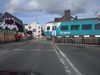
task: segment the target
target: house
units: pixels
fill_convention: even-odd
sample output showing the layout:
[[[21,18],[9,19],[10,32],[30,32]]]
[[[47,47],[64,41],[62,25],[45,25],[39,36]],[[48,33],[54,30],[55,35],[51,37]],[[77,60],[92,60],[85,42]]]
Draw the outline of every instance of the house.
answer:
[[[32,31],[34,39],[35,38],[41,38],[42,31],[41,28],[42,30],[41,25],[37,24],[39,23],[34,22],[29,25],[26,25],[25,28],[26,29],[29,31]]]
[[[71,14],[70,10],[65,10],[64,14],[65,15],[60,18],[55,18],[54,21],[56,22],[60,22],[64,21],[73,20],[77,19],[77,15],[75,18],[71,16]]]

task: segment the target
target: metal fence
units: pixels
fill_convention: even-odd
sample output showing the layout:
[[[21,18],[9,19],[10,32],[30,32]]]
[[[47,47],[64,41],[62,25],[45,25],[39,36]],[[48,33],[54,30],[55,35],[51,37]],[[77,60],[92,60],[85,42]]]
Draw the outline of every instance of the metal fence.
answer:
[[[55,37],[57,38],[52,38],[52,41],[58,43],[70,43],[83,44],[100,44],[100,38],[79,38],[75,37],[77,38],[67,37],[61,37],[59,38]]]

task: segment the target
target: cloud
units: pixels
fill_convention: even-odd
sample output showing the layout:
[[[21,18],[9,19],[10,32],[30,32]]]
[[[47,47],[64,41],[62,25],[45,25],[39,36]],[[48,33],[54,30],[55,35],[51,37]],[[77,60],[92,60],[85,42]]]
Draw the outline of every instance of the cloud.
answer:
[[[85,13],[92,11],[94,11],[91,13],[95,14],[100,13],[100,7],[99,9],[100,5],[98,4],[99,5],[95,5],[99,2],[100,4],[100,1],[98,0],[10,0],[10,2],[6,5],[7,11],[14,14],[22,12],[31,12],[41,9],[43,12],[51,14],[57,14],[62,15],[64,11],[65,10],[70,9],[72,13],[72,14]],[[92,8],[91,6],[92,4]]]
[[[36,1],[32,0],[10,0],[10,1],[6,6],[6,11],[10,12],[10,13],[14,14],[22,12],[27,12],[28,10],[28,12],[38,9],[38,3]]]

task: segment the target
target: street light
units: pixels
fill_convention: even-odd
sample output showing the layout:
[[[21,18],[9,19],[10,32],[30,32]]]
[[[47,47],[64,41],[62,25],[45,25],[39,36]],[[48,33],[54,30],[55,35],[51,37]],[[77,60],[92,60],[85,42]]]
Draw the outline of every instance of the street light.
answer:
[[[35,17],[36,15],[35,20],[36,23],[34,24],[35,26],[34,27],[36,31],[36,33],[35,31],[36,35],[34,35],[38,37],[39,35],[39,33],[37,29],[38,29],[37,25],[39,24],[38,21],[38,14],[40,14],[36,12],[38,11],[40,12],[41,10],[42,9],[37,9],[36,11]]]
[[[36,23],[38,23],[38,16],[36,12]],[[35,10],[38,11],[39,11],[39,12],[43,10],[39,9]]]

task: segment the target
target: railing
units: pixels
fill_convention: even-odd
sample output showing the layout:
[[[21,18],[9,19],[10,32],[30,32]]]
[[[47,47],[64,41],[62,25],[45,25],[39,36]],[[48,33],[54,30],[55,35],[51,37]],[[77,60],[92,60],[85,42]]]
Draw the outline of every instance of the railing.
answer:
[[[92,37],[88,38],[84,38],[80,37],[81,38],[76,37],[76,38],[67,37],[63,37],[57,38],[57,37],[53,39],[54,42],[54,39],[56,43],[69,43],[82,44],[100,44],[100,38],[90,38]]]

